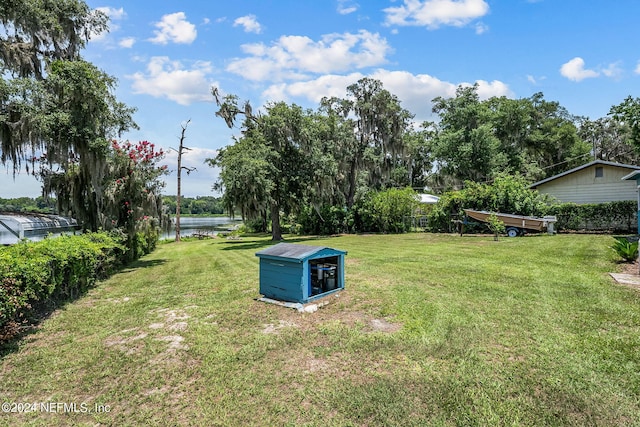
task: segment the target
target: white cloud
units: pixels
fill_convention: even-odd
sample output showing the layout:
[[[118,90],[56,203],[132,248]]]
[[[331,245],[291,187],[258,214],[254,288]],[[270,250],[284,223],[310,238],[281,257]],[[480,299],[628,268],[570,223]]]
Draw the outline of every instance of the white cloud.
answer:
[[[184,12],[176,12],[176,13],[164,15],[160,22],[155,23],[155,25],[158,29],[154,31],[155,37],[148,40],[153,43],[162,44],[166,44],[170,42],[181,44],[190,44],[196,39],[197,33],[195,25],[186,20],[186,16]]]
[[[616,79],[622,76],[623,71],[621,68],[621,62],[619,61],[614,63],[609,64],[606,68],[602,69],[602,72],[605,76]]]
[[[578,82],[584,79],[598,77],[600,72],[584,68],[585,64],[584,60],[580,57],[576,57],[561,66],[560,71],[561,75],[571,80]]]
[[[411,26],[424,26],[430,29],[436,29],[443,25],[461,27],[466,25],[470,22],[487,14],[489,10],[489,5],[483,0],[404,0],[404,5],[397,7],[391,7],[383,10],[387,14],[385,23],[388,25]]]
[[[146,94],[158,98],[166,98],[176,102],[181,105],[189,105],[194,102],[201,101],[212,101],[210,93],[210,86],[219,84],[207,79],[207,75],[212,71],[211,63],[207,62],[195,62],[190,69],[185,69],[179,61],[172,61],[167,57],[152,57],[147,66],[146,73],[139,72],[127,77],[133,81],[132,86],[133,92],[137,94]]]
[[[289,101],[291,97],[302,98],[317,104],[323,97],[342,97],[346,96],[346,87],[356,82],[365,76],[360,73],[352,73],[347,75],[333,75],[329,74],[321,76],[313,80],[290,83],[283,83],[272,85],[263,92],[263,98],[268,101]]]
[[[283,36],[270,46],[260,43],[243,45],[242,49],[250,57],[234,60],[228,65],[227,70],[250,80],[259,81],[269,80],[274,81],[285,79],[303,79],[308,78],[309,74],[325,74],[344,71],[354,68],[362,68],[380,65],[387,62],[386,55],[392,50],[385,39],[378,34],[362,30],[357,33],[332,34],[324,35],[321,40],[315,41],[305,36]]]
[[[220,168],[213,168],[203,162],[208,158],[213,158],[217,155],[219,150],[214,149],[191,146],[188,139],[187,144],[191,148],[183,153],[182,160],[182,166],[190,168],[196,168],[196,170],[189,174],[183,172],[181,176],[182,183],[181,188],[182,196],[191,197],[206,195],[217,195],[212,190],[212,185],[219,178]],[[166,186],[163,192],[165,194],[177,194],[177,154],[175,150],[179,142],[175,141],[171,145],[174,149],[168,150],[166,155],[161,164],[166,164],[170,173],[164,179]],[[189,137],[190,130],[189,128],[186,133]],[[196,125],[192,122],[189,126]]]
[[[480,35],[483,34],[489,30],[489,26],[483,23],[477,23],[475,26],[475,30],[476,34]]]
[[[203,147],[189,146],[189,150],[184,150],[182,157],[182,165],[190,168],[194,167],[198,169],[198,171],[211,168],[207,165],[202,164],[206,158],[215,158],[219,151],[218,149],[204,148]],[[171,172],[175,172],[177,169],[177,146],[174,149],[168,150],[164,159],[163,163],[167,164],[168,168]]]
[[[528,82],[534,85],[537,85],[542,82],[540,81],[546,80],[546,76],[535,77],[531,75],[527,75],[526,77]]]
[[[127,37],[122,39],[121,39],[118,44],[120,47],[127,48],[132,48],[135,43],[136,39],[133,37]]]
[[[399,98],[403,107],[415,114],[418,121],[432,119],[431,100],[439,96],[447,98],[455,96],[456,89],[459,85],[470,86],[474,83],[467,82],[455,83],[447,82],[426,74],[415,75],[405,71],[391,71],[383,69],[379,69],[368,76],[382,81],[384,88]],[[317,104],[325,96],[329,97],[333,96],[342,97],[346,96],[346,87],[366,76],[360,73],[352,73],[347,75],[324,75],[316,79],[288,84],[283,83],[270,86],[263,94],[264,99],[270,101],[288,101],[292,98],[302,98]],[[498,81],[489,82],[481,80],[475,82],[478,86],[478,94],[481,99],[487,99],[494,96],[503,96],[512,97],[513,93],[505,83]]]
[[[110,7],[98,7],[97,10],[107,15],[110,19],[111,20],[118,20],[122,19],[126,17],[126,13],[122,7],[118,9]]]
[[[350,0],[338,0],[337,12],[342,15],[345,15],[350,14],[358,10],[359,6],[358,4]]]
[[[259,34],[262,32],[262,27],[257,20],[255,15],[247,15],[238,18],[234,21],[233,25],[234,27],[238,26],[242,26],[245,32],[249,32]]]
[[[634,71],[635,74],[640,74],[640,62],[639,60]]]
[[[509,88],[508,85],[500,81],[496,80],[490,82],[483,80],[478,80],[474,83],[478,84],[478,95],[481,100],[485,100],[495,96],[499,97],[503,96],[508,97],[513,97],[514,95]]]

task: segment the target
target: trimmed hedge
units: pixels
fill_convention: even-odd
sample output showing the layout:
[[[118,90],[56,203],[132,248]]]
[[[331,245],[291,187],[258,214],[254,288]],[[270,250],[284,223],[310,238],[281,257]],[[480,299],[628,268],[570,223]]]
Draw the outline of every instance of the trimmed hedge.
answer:
[[[571,230],[578,231],[582,230],[595,231],[608,231],[631,232],[635,234],[637,231],[637,201],[618,201],[598,204],[584,204],[580,205],[573,203],[567,203],[552,205],[548,214],[557,216],[558,221],[555,227],[560,230]]]
[[[83,293],[99,279],[107,277],[126,261],[126,249],[121,239],[111,234],[101,232],[72,236],[63,236],[35,242],[22,242],[12,246],[0,248],[0,341],[9,338],[15,333],[17,325],[28,319],[33,304],[38,303],[58,302],[77,297]]]

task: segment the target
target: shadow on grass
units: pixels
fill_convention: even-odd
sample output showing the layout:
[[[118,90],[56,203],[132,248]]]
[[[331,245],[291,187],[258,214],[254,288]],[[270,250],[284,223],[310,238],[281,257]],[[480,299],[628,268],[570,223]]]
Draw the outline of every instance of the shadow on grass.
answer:
[[[280,241],[267,240],[257,241],[229,240],[224,242],[226,246],[221,249],[225,251],[230,250],[241,250],[260,249],[280,243],[298,243],[313,242],[311,241],[325,238],[322,236],[307,236],[303,237],[295,237],[291,238],[289,237],[284,240]]]
[[[154,260],[149,260],[139,259],[117,269],[111,274],[98,280],[92,285],[87,287],[86,289],[78,290],[70,295],[42,301],[32,302],[31,308],[25,315],[25,319],[20,323],[13,321],[8,324],[4,325],[0,331],[0,360],[9,354],[18,351],[26,338],[39,330],[39,325],[51,316],[55,311],[62,309],[67,305],[81,299],[92,289],[98,286],[100,282],[118,274],[131,271],[142,268],[154,267],[165,263],[166,259]]]
[[[500,234],[499,237],[500,240],[527,239],[532,238],[538,238],[542,237],[547,236],[547,233],[527,233],[523,235],[515,237],[510,237],[504,234]],[[493,238],[495,235],[488,233],[466,233],[462,235],[458,234],[457,235],[462,238]]]
[[[146,268],[153,267],[166,263],[167,261],[166,259],[150,260],[139,259],[124,266],[120,269],[113,273],[116,274],[121,273],[128,272],[142,268]]]
[[[4,325],[2,329],[2,336],[0,336],[0,361],[9,354],[18,351],[21,345],[25,343],[25,339],[39,330],[40,324],[49,318],[56,311],[62,309],[68,304],[80,299],[87,294],[89,290],[95,287],[95,284],[85,290],[79,291],[73,295],[63,299],[40,301],[32,303],[31,309],[25,314],[25,318],[21,322],[11,321]]]

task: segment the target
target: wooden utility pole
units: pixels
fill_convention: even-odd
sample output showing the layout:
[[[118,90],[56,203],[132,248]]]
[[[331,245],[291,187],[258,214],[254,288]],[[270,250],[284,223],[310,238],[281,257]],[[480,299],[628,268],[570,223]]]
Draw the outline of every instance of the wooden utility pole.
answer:
[[[188,125],[190,123],[190,119],[183,125],[181,125],[182,129],[180,138],[179,149],[177,150],[178,154],[177,182],[176,212],[176,222],[175,226],[176,234],[175,242],[181,242],[180,229],[180,223],[181,201],[181,173],[182,169],[186,170],[188,174],[197,169],[182,166],[182,156],[185,150],[190,150],[190,148],[184,146],[185,133]]]

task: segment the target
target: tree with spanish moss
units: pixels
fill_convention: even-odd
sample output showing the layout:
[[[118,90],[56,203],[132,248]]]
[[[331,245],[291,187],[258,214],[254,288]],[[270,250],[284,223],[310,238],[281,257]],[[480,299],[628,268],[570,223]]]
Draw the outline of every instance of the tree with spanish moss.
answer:
[[[266,217],[270,218],[273,240],[283,240],[280,224],[281,213],[287,214],[298,211],[307,198],[313,194],[317,196],[327,193],[324,186],[329,184],[326,178],[335,174],[333,158],[325,151],[321,136],[323,129],[321,116],[296,105],[289,105],[283,102],[266,104],[264,113],[254,115],[249,103],[245,103],[242,109],[238,106],[238,98],[232,94],[222,98],[214,88],[213,93],[219,108],[216,115],[223,118],[228,126],[234,126],[238,115],[244,116],[241,128],[242,134],[233,145],[221,150],[217,157],[209,161],[210,165],[221,167],[220,180],[215,188],[224,190],[223,198],[228,210],[240,209],[244,217],[248,219]]]
[[[322,98],[321,108],[329,114],[336,114],[348,122],[352,133],[342,139],[341,162],[345,164],[341,168],[347,176],[347,185],[345,192],[347,206],[350,208],[354,205],[357,187],[361,176],[371,188],[380,189],[391,180],[392,172],[399,168],[403,168],[408,172],[407,162],[410,158],[405,137],[410,127],[410,122],[414,115],[402,107],[399,99],[384,88],[381,81],[366,77],[347,87],[347,96],[343,98]]]
[[[13,168],[14,175],[23,167],[43,181],[43,193],[56,196],[60,213],[76,217],[86,229],[95,230],[104,225],[105,200],[104,185],[111,139],[136,126],[132,117],[134,109],[118,102],[113,94],[116,83],[115,79],[81,58],[79,53],[91,36],[107,30],[107,16],[98,11],[90,9],[85,2],[78,0],[41,0],[37,1],[8,1],[0,3],[0,18],[4,33],[0,35],[0,68],[3,73],[0,83],[0,162]]]

